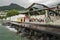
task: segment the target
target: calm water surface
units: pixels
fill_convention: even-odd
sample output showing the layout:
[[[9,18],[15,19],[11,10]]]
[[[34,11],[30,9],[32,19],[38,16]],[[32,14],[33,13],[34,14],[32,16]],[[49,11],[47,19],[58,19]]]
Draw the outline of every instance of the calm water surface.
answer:
[[[21,36],[16,34],[16,32],[10,31],[10,30],[5,27],[7,26],[4,26],[0,25],[0,40],[26,40],[26,38],[21,37]]]

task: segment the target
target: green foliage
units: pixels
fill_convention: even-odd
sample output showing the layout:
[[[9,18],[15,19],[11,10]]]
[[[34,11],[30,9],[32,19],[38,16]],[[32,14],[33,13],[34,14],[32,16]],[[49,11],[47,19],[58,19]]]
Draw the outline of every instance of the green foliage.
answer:
[[[6,16],[0,16],[0,19],[6,18]]]
[[[8,11],[6,15],[8,17],[15,16],[13,15],[18,15],[20,13],[16,10],[14,9],[9,11]]]

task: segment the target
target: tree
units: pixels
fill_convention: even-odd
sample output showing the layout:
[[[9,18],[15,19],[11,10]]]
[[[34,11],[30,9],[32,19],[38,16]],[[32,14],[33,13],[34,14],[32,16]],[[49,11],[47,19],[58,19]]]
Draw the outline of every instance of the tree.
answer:
[[[0,19],[2,19],[4,18],[0,16]]]
[[[0,16],[0,20],[1,19],[5,18],[6,20],[6,16]]]
[[[8,17],[15,16],[13,15],[18,15],[20,13],[16,10],[14,9],[9,11],[8,11],[6,15]]]

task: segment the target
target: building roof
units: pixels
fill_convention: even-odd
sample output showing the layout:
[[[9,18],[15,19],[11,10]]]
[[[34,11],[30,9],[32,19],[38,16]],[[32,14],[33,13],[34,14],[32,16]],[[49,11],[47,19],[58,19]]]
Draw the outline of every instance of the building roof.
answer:
[[[44,9],[53,9],[57,7],[49,7],[43,4],[33,3],[32,5],[27,8],[28,9],[32,8],[34,5],[41,5],[39,6],[41,9],[41,10]],[[42,8],[41,7],[42,5]],[[36,7],[35,6],[35,8],[36,8]],[[40,8],[38,8],[38,9],[39,9]]]
[[[44,7],[49,8],[45,5],[36,3],[33,3],[32,5],[27,8],[28,9],[29,9],[35,5],[40,5]]]
[[[44,9],[40,9],[43,10],[49,10],[56,14],[60,15],[60,14],[59,14],[56,12],[52,10],[50,10],[55,8],[57,7],[53,7],[51,8],[45,5],[36,3],[34,3],[26,9],[28,9],[28,10],[34,6],[35,5],[40,5],[46,8]],[[36,11],[26,11],[22,13],[34,12]],[[39,11],[41,10],[36,10]]]

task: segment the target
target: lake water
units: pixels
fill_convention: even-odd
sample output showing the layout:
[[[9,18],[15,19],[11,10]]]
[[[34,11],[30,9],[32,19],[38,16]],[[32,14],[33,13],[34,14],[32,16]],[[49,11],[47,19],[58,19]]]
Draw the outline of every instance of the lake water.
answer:
[[[10,28],[6,26],[2,26],[0,23],[0,40],[28,40],[25,38],[21,37],[21,36],[16,34],[16,30]]]

